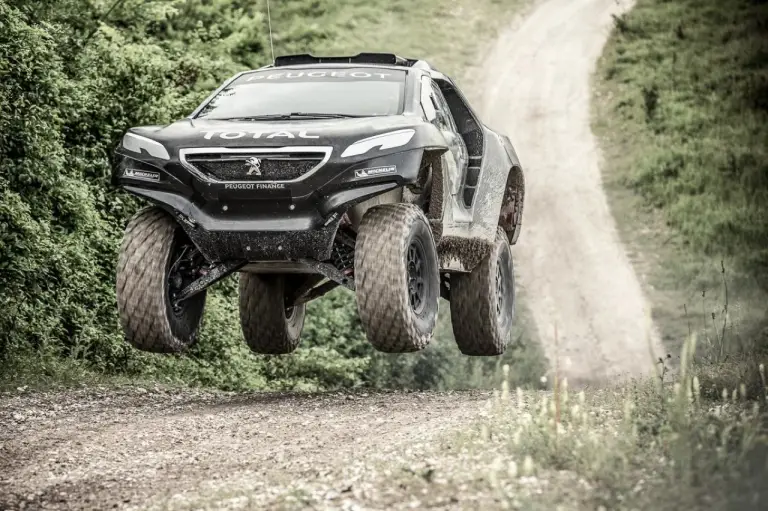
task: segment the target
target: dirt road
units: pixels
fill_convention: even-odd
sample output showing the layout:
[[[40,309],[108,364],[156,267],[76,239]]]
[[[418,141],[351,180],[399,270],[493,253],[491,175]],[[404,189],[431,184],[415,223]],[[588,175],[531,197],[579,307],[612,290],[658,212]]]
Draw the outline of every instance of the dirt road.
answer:
[[[477,418],[488,395],[473,393],[420,393],[301,395],[242,395],[129,387],[121,389],[93,389],[50,394],[32,394],[22,391],[0,397],[0,509],[280,509],[284,508],[345,509],[397,509],[418,506],[421,497],[397,479],[413,460],[427,460],[432,445],[441,444],[444,451],[454,448],[445,435]],[[596,143],[589,129],[589,75],[611,25],[611,15],[629,6],[612,0],[550,0],[539,2],[529,15],[500,38],[485,67],[484,116],[488,124],[509,134],[526,168],[528,188],[524,229],[516,253],[521,281],[550,359],[558,354],[571,381],[596,381],[620,373],[636,374],[651,367],[646,335],[645,304],[640,286],[620,245],[601,188]],[[435,507],[469,509],[495,507],[462,488],[451,488],[431,499]],[[560,334],[559,350],[555,350],[550,336],[556,324]],[[417,476],[432,480],[431,470]]]
[[[662,355],[658,333],[653,332],[649,344],[648,308],[638,280],[620,242],[601,185],[599,149],[590,128],[590,77],[612,25],[611,14],[619,14],[632,6],[629,0],[553,0],[540,2],[533,12],[517,27],[501,37],[485,66],[483,111],[487,124],[509,135],[526,171],[526,195],[523,229],[515,253],[521,285],[550,362],[558,355],[564,372],[573,383],[593,383],[621,376],[634,376],[654,370],[650,349]],[[553,341],[555,325],[558,332],[558,350]]]
[[[338,509],[358,501],[386,510],[412,500],[399,487],[383,487],[373,482],[387,466],[399,473],[408,465],[409,453],[425,448],[435,439],[475,419],[488,393],[366,393],[313,395],[263,394],[244,395],[130,387],[119,389],[107,388],[46,394],[18,393],[0,398],[0,509],[242,509],[296,509],[312,502],[312,507]]]

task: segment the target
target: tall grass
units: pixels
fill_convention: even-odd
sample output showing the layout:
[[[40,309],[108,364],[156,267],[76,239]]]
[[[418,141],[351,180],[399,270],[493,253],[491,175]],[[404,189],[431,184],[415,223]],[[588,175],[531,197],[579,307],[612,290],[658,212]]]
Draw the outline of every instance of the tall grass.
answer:
[[[657,380],[636,381],[606,389],[570,392],[566,380],[560,380],[552,392],[526,393],[519,389],[512,393],[505,382],[489,403],[489,416],[466,440],[473,450],[496,454],[493,462],[488,464],[487,482],[502,500],[512,501],[520,498],[520,485],[530,484],[529,477],[546,481],[570,472],[583,481],[568,503],[569,490],[553,489],[564,503],[576,508],[637,509],[764,509],[768,492],[764,477],[768,476],[767,395],[764,364],[758,365],[762,383],[758,392],[751,395],[744,383],[719,389],[717,398],[706,391],[701,369],[693,362],[697,341],[691,336],[685,344],[680,371],[673,380],[660,370]],[[535,506],[537,496],[529,494],[530,505]]]

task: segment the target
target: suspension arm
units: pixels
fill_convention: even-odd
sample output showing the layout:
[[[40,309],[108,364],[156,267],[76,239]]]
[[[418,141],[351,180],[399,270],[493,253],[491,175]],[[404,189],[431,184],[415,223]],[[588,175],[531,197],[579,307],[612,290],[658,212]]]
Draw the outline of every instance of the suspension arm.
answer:
[[[231,261],[214,265],[202,276],[191,283],[183,289],[175,298],[172,305],[177,306],[183,301],[198,294],[217,282],[228,276],[243,267],[248,262],[243,260],[241,261]]]

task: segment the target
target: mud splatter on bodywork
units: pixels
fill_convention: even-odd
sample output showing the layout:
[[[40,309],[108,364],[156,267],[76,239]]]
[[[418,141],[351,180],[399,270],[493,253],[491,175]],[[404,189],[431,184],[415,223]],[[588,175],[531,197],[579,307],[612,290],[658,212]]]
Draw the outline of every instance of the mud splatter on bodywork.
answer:
[[[444,236],[438,244],[437,248],[440,266],[441,270],[456,271],[470,271],[478,265],[491,251],[493,244],[479,238],[463,238],[451,236]]]
[[[442,238],[443,229],[444,203],[444,196],[445,192],[444,187],[443,169],[440,156],[434,156],[430,155],[428,158],[432,176],[431,181],[431,189],[429,206],[427,214],[436,244]]]
[[[516,194],[504,197],[511,169],[519,167],[519,162],[504,148],[504,137],[500,136],[488,128],[484,128],[485,143],[476,196],[471,208],[467,210],[461,202],[446,189],[446,184],[441,181],[442,187],[438,187],[438,174],[443,174],[435,172],[433,195],[441,195],[443,199],[441,222],[433,221],[440,225],[440,236],[438,244],[438,253],[441,263],[441,270],[454,271],[470,271],[483,259],[494,242],[497,228],[501,215],[509,208],[515,208],[508,200]],[[437,213],[430,207],[430,215]],[[442,188],[443,194],[435,193]],[[518,179],[513,175],[512,180]]]

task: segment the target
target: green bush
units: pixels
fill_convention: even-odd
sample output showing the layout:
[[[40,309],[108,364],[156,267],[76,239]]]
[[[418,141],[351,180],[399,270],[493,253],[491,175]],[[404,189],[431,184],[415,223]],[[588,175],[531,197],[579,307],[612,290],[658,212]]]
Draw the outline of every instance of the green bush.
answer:
[[[16,0],[12,3],[0,0],[0,380],[13,381],[26,375],[34,380],[36,366],[46,381],[67,373],[81,374],[84,368],[94,373],[225,388],[288,388],[315,389],[362,385],[416,387],[474,386],[470,376],[494,364],[462,360],[445,327],[440,341],[422,354],[399,358],[375,353],[365,340],[351,292],[337,291],[310,305],[301,350],[289,357],[256,357],[244,345],[237,313],[236,278],[231,278],[211,289],[200,341],[184,356],[144,355],[123,342],[116,313],[114,272],[123,227],[141,203],[110,184],[110,157],[123,132],[131,126],[167,123],[187,115],[211,90],[235,72],[269,63],[269,34],[263,3],[243,0]],[[341,29],[352,27],[345,5],[333,0],[299,0],[281,3],[274,15],[275,41],[282,53],[303,52],[310,48],[334,46]],[[375,20],[377,11],[363,2],[349,2]],[[315,22],[318,18],[343,17],[339,24]]]
[[[307,342],[315,345],[294,358],[262,358],[251,356],[242,343],[232,280],[211,293],[201,341],[186,357],[146,356],[123,343],[118,325],[114,295],[114,266],[123,227],[139,202],[110,186],[110,154],[127,126],[166,123],[187,114],[221,79],[245,67],[266,64],[263,14],[251,2],[182,0],[104,2],[95,0],[15,2],[15,8],[0,0],[0,241],[0,353],[5,371],[12,371],[14,357],[44,357],[83,361],[92,370],[230,388],[271,386],[313,388],[358,384],[367,359],[365,354],[324,346],[317,337],[344,328],[350,345],[362,345],[361,331],[348,328],[354,311],[342,309],[316,326],[308,325]],[[322,316],[331,302],[314,305]],[[107,19],[100,18],[114,5]],[[316,8],[324,2],[309,2]]]

